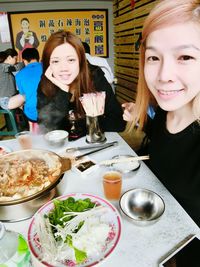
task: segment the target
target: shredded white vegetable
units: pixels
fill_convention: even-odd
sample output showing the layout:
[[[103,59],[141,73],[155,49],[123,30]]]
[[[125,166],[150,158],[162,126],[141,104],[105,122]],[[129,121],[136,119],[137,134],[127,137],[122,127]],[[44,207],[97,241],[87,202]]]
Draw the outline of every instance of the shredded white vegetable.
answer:
[[[101,216],[108,212],[108,208],[101,206],[96,206],[89,210],[82,212],[66,212],[64,217],[60,220],[67,216],[72,216],[76,215],[75,217],[67,222],[63,228],[59,225],[54,226],[57,231],[55,235],[56,237],[60,237],[61,241],[56,241],[53,234],[51,229],[52,225],[50,224],[49,219],[40,214],[38,214],[35,220],[36,231],[38,235],[41,246],[41,253],[40,258],[48,263],[57,265],[64,261],[69,260],[76,261],[75,256],[74,249],[68,246],[65,242],[67,234],[72,236],[73,246],[87,253],[87,258],[96,257],[101,254],[102,250],[106,245],[106,241],[111,230],[111,226],[106,222],[102,220]],[[83,225],[77,233],[73,233],[81,221],[85,221]]]

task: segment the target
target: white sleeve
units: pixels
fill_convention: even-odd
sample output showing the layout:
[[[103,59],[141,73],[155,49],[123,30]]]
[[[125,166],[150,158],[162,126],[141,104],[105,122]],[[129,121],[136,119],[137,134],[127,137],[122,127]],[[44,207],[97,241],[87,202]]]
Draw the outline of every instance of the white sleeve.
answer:
[[[20,40],[20,43],[23,48],[25,44],[25,41],[24,34],[23,34]]]
[[[113,83],[114,77],[113,73],[106,59],[105,58],[104,64],[105,65],[101,66],[102,70],[103,71],[108,82],[111,84]]]

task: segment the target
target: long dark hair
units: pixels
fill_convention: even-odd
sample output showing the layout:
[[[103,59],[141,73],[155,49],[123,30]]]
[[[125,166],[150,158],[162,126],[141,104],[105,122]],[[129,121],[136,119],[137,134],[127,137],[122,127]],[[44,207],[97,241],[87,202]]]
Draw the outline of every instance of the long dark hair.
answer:
[[[81,41],[77,36],[72,33],[68,31],[61,31],[54,33],[50,36],[45,45],[42,56],[43,73],[40,85],[42,90],[44,94],[50,98],[54,96],[60,88],[57,87],[50,81],[44,75],[50,63],[50,57],[53,51],[57,46],[67,43],[71,45],[75,49],[78,56],[79,62],[79,67],[80,71],[77,77],[70,86],[70,90],[74,89],[74,96],[76,104],[77,110],[78,112],[82,113],[82,106],[78,98],[84,93],[94,92],[95,91],[94,87],[89,70],[87,62],[85,55],[85,51]]]

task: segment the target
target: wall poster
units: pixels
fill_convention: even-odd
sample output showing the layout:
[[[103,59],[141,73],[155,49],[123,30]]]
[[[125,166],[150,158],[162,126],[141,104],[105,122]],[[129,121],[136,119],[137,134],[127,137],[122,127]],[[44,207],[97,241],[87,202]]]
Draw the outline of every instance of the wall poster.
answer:
[[[87,42],[90,46],[91,51],[91,55],[97,56],[108,57],[108,9],[102,10],[69,10],[45,11],[9,12],[8,14],[12,43],[14,48],[18,51],[20,57],[22,50],[28,47],[33,47],[37,48],[41,56],[44,45],[51,33],[61,30],[68,30],[79,36],[82,41]]]

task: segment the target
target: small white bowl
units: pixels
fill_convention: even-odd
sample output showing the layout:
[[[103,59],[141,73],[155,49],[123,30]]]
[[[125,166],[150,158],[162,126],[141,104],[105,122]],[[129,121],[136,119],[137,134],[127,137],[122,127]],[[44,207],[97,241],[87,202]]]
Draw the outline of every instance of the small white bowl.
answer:
[[[52,146],[58,147],[63,146],[66,142],[67,140],[68,142],[68,135],[69,135],[67,131],[61,130],[53,130],[55,131],[48,132],[44,137],[48,144]]]

